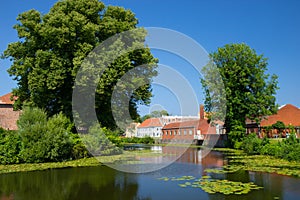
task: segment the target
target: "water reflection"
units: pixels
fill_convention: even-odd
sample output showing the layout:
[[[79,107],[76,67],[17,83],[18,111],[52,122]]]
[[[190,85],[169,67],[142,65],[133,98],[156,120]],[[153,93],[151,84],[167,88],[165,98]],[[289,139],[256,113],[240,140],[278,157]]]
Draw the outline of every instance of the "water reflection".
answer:
[[[111,200],[118,199],[131,200],[135,199],[156,200],[166,199],[179,200],[183,199],[196,200],[202,199],[217,200],[235,200],[251,200],[262,199],[266,200],[275,198],[292,200],[300,198],[300,192],[297,187],[300,183],[300,179],[273,174],[249,172],[241,170],[235,173],[223,174],[219,175],[206,173],[205,168],[218,168],[227,163],[226,159],[222,152],[213,151],[204,157],[201,149],[193,148],[189,148],[176,162],[163,169],[151,173],[139,174],[132,174],[120,172],[104,166],[83,168],[75,168],[51,170],[23,173],[19,173],[0,175],[0,200],[11,200],[15,199],[26,200],[38,200],[43,199],[48,200],[52,199],[59,200],[103,199]],[[166,182],[156,179],[163,176],[177,176],[190,175],[200,177],[203,175],[210,175],[214,178],[223,179],[227,179],[232,181],[251,182],[264,187],[264,189],[252,191],[246,195],[234,195],[208,194],[198,188],[180,188],[177,182],[170,181]],[[170,154],[178,152],[180,147],[166,148],[159,147],[152,150]]]
[[[135,175],[121,173],[104,166],[99,167],[79,168],[52,170],[23,173],[8,174],[0,176],[0,200],[8,199],[41,200],[39,199],[50,200],[57,199],[55,200],[98,199],[133,199],[137,198],[138,184]]]

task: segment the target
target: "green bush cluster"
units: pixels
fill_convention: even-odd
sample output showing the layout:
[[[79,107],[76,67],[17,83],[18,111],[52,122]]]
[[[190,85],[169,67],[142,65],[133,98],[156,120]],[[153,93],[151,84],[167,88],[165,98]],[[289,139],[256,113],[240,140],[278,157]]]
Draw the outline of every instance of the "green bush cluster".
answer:
[[[288,138],[281,140],[283,141],[270,142],[270,139],[266,138],[261,139],[257,137],[257,136],[254,132],[243,139],[240,149],[243,149],[243,151],[249,154],[257,154],[268,155],[273,156],[277,158],[285,159],[289,161],[300,161],[300,139],[296,138],[296,136],[293,132]]]
[[[21,160],[19,153],[21,149],[21,142],[19,134],[18,134],[14,131],[5,131],[4,129],[0,128],[0,163],[5,163],[3,164],[10,163],[19,163]]]
[[[91,153],[87,150],[98,151],[97,155],[109,155],[122,153],[121,149],[116,147],[121,145],[122,142],[117,132],[111,131],[105,128],[101,128],[97,126],[93,127],[89,130],[89,133],[81,137],[78,134],[72,133],[73,125],[68,118],[61,113],[48,118],[46,112],[38,108],[32,108],[28,107],[24,108],[21,116],[17,123],[18,127],[18,131],[7,131],[3,129],[0,129],[0,163],[3,164],[26,163],[30,163],[53,162],[90,157]],[[87,149],[86,144],[95,147],[102,147],[96,150],[94,149]],[[93,143],[98,143],[98,145],[90,145]]]
[[[133,143],[148,144],[153,144],[155,143],[154,139],[148,136],[146,137],[140,138],[136,137],[128,138],[122,138],[122,142],[125,143]]]
[[[98,125],[100,124],[96,124],[89,129],[89,134],[83,134],[81,137],[83,142],[86,146],[90,153],[95,156],[110,155],[120,154],[122,153],[122,149],[117,147],[117,145],[109,138],[113,138],[114,140],[118,140],[114,137],[114,133],[105,128],[102,128]],[[118,145],[121,142],[117,142]]]

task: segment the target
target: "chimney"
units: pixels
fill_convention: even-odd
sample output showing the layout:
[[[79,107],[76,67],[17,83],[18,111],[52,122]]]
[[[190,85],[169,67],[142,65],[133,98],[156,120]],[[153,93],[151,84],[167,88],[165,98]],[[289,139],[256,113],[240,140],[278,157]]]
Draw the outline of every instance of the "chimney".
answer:
[[[205,115],[204,109],[204,105],[201,104],[200,107],[199,116],[200,114],[200,120],[205,118],[204,114]]]

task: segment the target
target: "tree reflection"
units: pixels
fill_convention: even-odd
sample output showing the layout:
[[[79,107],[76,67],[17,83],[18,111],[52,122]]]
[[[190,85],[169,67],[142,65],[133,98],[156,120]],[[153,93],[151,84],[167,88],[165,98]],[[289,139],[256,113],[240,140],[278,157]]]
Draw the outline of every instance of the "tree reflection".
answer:
[[[101,167],[78,168],[66,169],[61,169],[22,173],[0,175],[0,199],[3,200],[13,199],[28,200],[41,200],[39,199],[48,200],[66,200],[87,199],[91,200],[96,199],[126,199],[124,200],[141,199],[137,196],[138,184],[136,180],[136,175],[121,173],[102,165]]]

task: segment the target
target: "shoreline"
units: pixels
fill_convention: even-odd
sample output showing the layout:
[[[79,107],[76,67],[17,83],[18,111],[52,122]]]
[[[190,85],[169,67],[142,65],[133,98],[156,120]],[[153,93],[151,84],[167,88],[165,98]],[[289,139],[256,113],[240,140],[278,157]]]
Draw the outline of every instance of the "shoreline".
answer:
[[[213,173],[232,173],[238,170],[242,170],[259,172],[266,173],[273,173],[287,176],[300,178],[300,163],[293,161],[289,161],[281,159],[276,158],[271,156],[257,155],[248,155],[239,150],[232,149],[228,148],[213,148],[212,150],[216,151],[223,152],[226,158],[229,161],[227,165],[224,165],[223,169],[215,169],[209,170]],[[146,156],[150,156],[157,155],[157,153],[152,153],[147,150],[138,152],[136,150],[133,155],[132,152],[124,152],[123,154],[107,156],[93,157],[67,161],[60,162],[40,163],[26,163],[6,165],[0,165],[0,175],[5,174],[11,173],[26,172],[47,170],[56,169],[68,168],[83,167],[87,167],[102,166],[106,164],[110,164],[116,162],[132,160],[137,153]],[[175,147],[184,147],[199,148],[200,146],[192,145],[194,146],[182,145],[175,145]],[[223,170],[229,167],[237,168],[233,171]]]

